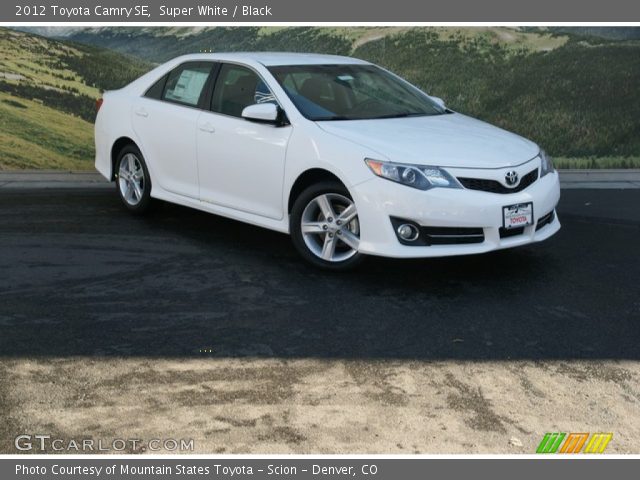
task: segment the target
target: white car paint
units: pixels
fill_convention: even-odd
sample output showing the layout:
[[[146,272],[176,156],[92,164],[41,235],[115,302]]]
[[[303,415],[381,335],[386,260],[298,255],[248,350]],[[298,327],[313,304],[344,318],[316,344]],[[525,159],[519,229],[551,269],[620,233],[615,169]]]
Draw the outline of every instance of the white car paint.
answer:
[[[327,55],[276,53],[231,53],[227,54],[197,54],[178,57],[156,68],[120,90],[106,92],[95,123],[96,169],[108,179],[114,180],[112,151],[118,139],[127,138],[136,143],[146,160],[152,184],[151,197],[195,208],[285,233],[289,232],[289,196],[296,180],[309,169],[322,169],[336,176],[349,191],[356,205],[361,228],[359,251],[366,254],[394,257],[427,257],[478,253],[545,240],[560,229],[557,214],[549,225],[537,232],[534,225],[526,228],[522,235],[500,239],[503,206],[524,202],[533,202],[535,219],[554,211],[560,195],[557,171],[550,172],[522,191],[505,195],[465,189],[433,188],[425,192],[376,177],[364,162],[365,158],[387,161],[444,167],[450,175],[495,180],[504,184],[506,171],[515,170],[521,176],[540,167],[539,147],[534,143],[514,134],[455,112],[439,116],[341,121],[310,121],[300,113],[266,67],[280,65],[325,64],[369,64],[363,60]],[[241,64],[254,70],[267,83],[291,124],[279,127],[143,97],[146,90],[165,74],[181,64],[190,61],[211,61]],[[411,246],[400,244],[389,217],[407,218],[421,226],[458,227],[481,227],[486,240],[479,244]]]
[[[245,119],[221,115],[211,112],[203,112],[198,122],[197,140],[198,164],[200,171],[200,199],[204,202],[227,207],[277,220],[283,218],[282,194],[287,147],[292,131],[291,127],[274,128],[272,125],[250,122]],[[204,127],[208,125],[214,127],[215,131]]]
[[[520,164],[537,156],[540,149],[536,144],[519,136],[486,123],[461,114],[445,115],[379,120],[358,120],[338,122],[318,122],[319,126],[329,133],[372,148],[393,162],[451,167],[502,168]]]
[[[128,132],[135,135],[143,146],[145,158],[151,158],[153,174],[156,179],[156,184],[165,191],[197,200],[199,199],[199,184],[196,135],[198,122],[201,115],[199,110],[165,102],[161,102],[140,97],[133,99],[132,131]],[[166,121],[167,117],[171,117],[172,121]]]

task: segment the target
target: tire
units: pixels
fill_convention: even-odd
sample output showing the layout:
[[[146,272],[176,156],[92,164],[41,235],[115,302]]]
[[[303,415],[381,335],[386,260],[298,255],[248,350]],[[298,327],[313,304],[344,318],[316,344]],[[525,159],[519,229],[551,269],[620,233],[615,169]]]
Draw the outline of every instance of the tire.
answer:
[[[135,214],[143,214],[148,212],[152,206],[151,189],[151,182],[148,170],[143,156],[139,149],[134,144],[129,144],[122,149],[119,154],[116,162],[115,179],[116,188],[120,198],[125,208],[129,211]]]
[[[290,232],[293,244],[298,252],[307,262],[324,269],[338,271],[350,269],[360,264],[366,257],[356,250],[359,242],[360,228],[356,208],[348,191],[341,183],[334,181],[325,181],[313,185],[304,190],[296,199],[293,205],[290,217]]]

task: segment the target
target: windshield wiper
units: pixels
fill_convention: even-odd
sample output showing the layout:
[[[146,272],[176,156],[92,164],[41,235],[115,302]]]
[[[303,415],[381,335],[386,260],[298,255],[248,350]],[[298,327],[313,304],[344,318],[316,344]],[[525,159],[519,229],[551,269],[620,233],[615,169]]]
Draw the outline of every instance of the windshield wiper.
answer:
[[[354,120],[355,118],[342,115],[334,115],[332,116],[328,116],[315,118],[314,121],[322,121],[341,120]]]
[[[423,116],[428,115],[427,113],[423,112],[400,112],[398,113],[378,116],[376,117],[371,117],[371,119],[375,119],[396,118],[401,118],[413,116]]]
[[[341,115],[335,115],[315,118],[314,121],[320,121],[343,120],[367,120],[378,119],[399,118],[415,116],[424,116],[430,114],[423,112],[401,112],[397,113],[383,115],[370,117],[352,117]]]

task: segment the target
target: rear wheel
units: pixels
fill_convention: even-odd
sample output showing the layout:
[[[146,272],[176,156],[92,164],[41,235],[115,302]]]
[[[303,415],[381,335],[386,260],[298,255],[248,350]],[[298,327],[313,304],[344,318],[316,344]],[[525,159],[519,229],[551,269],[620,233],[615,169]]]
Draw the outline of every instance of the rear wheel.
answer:
[[[151,183],[145,161],[139,149],[134,145],[127,145],[121,150],[116,163],[116,186],[120,197],[125,207],[130,211],[134,213],[141,214],[147,212],[151,205]]]
[[[309,187],[301,193],[294,203],[290,218],[290,231],[294,245],[298,251],[306,260],[315,265],[326,269],[337,270],[349,269],[360,263],[364,257],[358,250],[360,239],[360,225],[355,204],[344,186],[337,182],[323,182]]]

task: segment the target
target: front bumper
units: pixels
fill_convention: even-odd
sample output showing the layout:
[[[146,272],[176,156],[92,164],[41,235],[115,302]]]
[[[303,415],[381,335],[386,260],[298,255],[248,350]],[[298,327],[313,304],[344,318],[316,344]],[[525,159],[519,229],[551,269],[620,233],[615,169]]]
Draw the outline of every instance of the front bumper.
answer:
[[[541,178],[524,190],[518,193],[502,194],[465,189],[434,188],[425,192],[376,177],[352,187],[351,192],[357,207],[360,224],[360,251],[364,254],[400,258],[438,257],[481,253],[524,245],[544,240],[556,233],[560,228],[558,217],[554,215],[553,221],[536,231],[537,220],[554,211],[560,197],[560,190],[558,172],[553,172]],[[484,233],[483,243],[421,246],[408,246],[400,243],[393,228],[390,216],[410,220],[423,227],[459,227],[482,228]],[[500,229],[503,223],[502,207],[524,202],[533,202],[534,224],[525,228],[521,234],[500,239]]]

